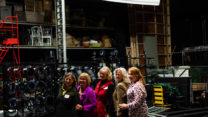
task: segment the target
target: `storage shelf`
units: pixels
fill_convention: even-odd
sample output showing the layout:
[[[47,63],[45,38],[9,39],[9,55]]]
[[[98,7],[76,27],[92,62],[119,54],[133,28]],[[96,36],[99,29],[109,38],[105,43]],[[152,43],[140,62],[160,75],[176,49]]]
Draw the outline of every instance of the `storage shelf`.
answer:
[[[89,47],[91,48],[78,47],[70,47],[66,49],[75,50],[103,50],[101,49],[106,50],[112,50],[117,48],[93,48]]]
[[[55,26],[55,24],[44,23],[40,23],[28,22],[20,21],[19,20],[18,25],[25,25],[30,26],[31,25],[32,26],[37,25],[50,26]],[[11,24],[11,22],[3,22],[6,24]],[[18,24],[15,22],[13,22],[13,24]]]
[[[23,49],[56,49],[56,47],[52,46],[21,46],[18,48]],[[16,46],[15,48],[17,48]]]
[[[108,27],[98,27],[88,26],[84,27],[80,26],[66,25],[66,28],[76,29],[87,30],[103,30],[110,31],[114,31],[114,28]]]
[[[106,30],[110,31],[114,31],[114,28],[110,27],[98,27],[88,26],[84,27],[80,26],[75,26],[67,24],[66,27],[67,28],[75,29],[90,30],[104,30],[108,31]],[[45,23],[41,23],[27,22],[20,21],[19,20],[18,25],[35,26],[34,25],[50,26],[56,27],[55,26],[55,24]],[[11,22],[3,22],[6,24],[11,24]],[[18,24],[16,23],[14,22],[13,24]]]
[[[21,46],[20,44],[19,49],[56,49],[56,47],[52,46]],[[15,49],[19,48],[15,45],[14,48]],[[13,47],[10,47],[11,50]],[[1,45],[0,47],[3,48]]]
[[[49,49],[54,50],[52,49],[57,49],[57,47],[53,46],[19,46],[19,50],[20,49]],[[108,50],[112,50],[117,48],[100,48],[94,47],[96,48],[88,47],[90,48],[78,47],[68,47],[65,49],[72,50],[103,50],[101,49]],[[13,48],[17,49],[18,47],[16,46]],[[10,50],[12,48],[11,46]]]

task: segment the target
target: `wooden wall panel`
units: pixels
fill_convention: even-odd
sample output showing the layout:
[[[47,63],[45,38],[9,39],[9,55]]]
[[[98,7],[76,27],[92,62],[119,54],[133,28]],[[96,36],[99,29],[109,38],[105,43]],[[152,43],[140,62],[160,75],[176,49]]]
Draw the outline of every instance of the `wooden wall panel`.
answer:
[[[129,12],[129,26],[130,32],[131,38],[130,36],[131,44],[132,56],[140,58],[139,63],[140,65],[144,65],[144,60],[141,59],[145,59],[143,57],[144,53],[143,36],[153,36],[157,39],[158,49],[159,67],[162,68],[166,68],[172,64],[171,51],[171,43],[170,22],[170,15],[169,4],[169,0],[161,0],[161,4],[158,6],[154,6],[134,5],[130,5],[128,6]]]

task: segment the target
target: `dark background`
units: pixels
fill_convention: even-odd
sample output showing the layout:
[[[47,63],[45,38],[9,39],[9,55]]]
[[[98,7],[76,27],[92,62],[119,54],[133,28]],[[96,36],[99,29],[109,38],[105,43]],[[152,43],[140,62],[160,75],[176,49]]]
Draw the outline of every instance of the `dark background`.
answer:
[[[192,0],[170,0],[170,9],[171,31],[171,39],[172,43],[171,44],[173,52],[172,61],[173,65],[183,65],[184,61],[182,61],[182,50],[186,47],[192,47],[206,45],[208,44],[207,33],[208,10],[207,5],[205,0],[198,0],[200,1]],[[111,26],[115,30],[110,34],[114,35],[114,45],[119,51],[119,57],[121,57],[121,64],[126,65],[125,51],[125,47],[130,46],[129,42],[129,38],[128,13],[127,4],[121,4],[110,2],[105,2],[101,0],[65,0],[66,4],[76,4],[74,7],[80,6],[81,7],[85,6],[89,11],[93,11],[93,14],[96,14],[99,18],[99,16],[108,15],[111,22]],[[206,61],[208,58],[208,52],[201,52],[196,54],[191,52],[191,60],[185,65],[208,65]],[[17,2],[14,0],[7,0],[11,2]],[[175,50],[173,49],[175,46]]]
[[[193,47],[206,45],[208,44],[207,33],[208,10],[207,5],[204,0],[194,1],[196,0],[170,0],[170,4],[171,28],[172,51],[174,46],[176,47],[173,56],[173,65],[182,65],[182,54],[181,52],[183,48],[188,47]],[[187,65],[208,65],[207,61],[206,63],[207,57],[207,52],[193,52],[191,57],[191,61],[189,61]]]

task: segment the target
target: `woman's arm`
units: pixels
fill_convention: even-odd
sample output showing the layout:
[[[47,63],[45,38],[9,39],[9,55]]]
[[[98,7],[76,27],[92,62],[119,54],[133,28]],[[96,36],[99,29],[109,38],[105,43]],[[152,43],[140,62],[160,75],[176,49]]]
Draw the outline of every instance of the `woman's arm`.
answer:
[[[114,84],[110,84],[108,87],[107,97],[108,99],[107,100],[106,109],[108,114],[113,111],[114,111],[114,108],[112,107],[114,107],[112,94],[113,94],[115,88]]]
[[[126,91],[124,87],[120,84],[118,84],[117,88],[116,86],[117,92],[117,104],[128,103],[123,101],[128,100],[124,98],[126,98]],[[119,110],[119,107],[114,107],[118,109],[116,110],[118,110],[116,114],[118,115],[116,116],[120,116],[122,113],[120,112],[122,112],[120,108]]]
[[[89,92],[88,93],[86,98],[88,98],[89,104],[85,105],[83,105],[83,109],[84,111],[88,111],[95,107],[96,107],[96,98],[95,94],[93,90],[92,90]]]

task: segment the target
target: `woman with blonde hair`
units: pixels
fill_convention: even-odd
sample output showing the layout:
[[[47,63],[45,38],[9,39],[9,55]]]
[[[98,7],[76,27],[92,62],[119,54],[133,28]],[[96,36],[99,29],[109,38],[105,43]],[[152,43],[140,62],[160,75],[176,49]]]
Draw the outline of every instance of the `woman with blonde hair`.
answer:
[[[113,99],[116,115],[118,117],[126,117],[128,116],[128,112],[127,109],[123,110],[120,109],[118,105],[123,103],[127,103],[127,97],[126,93],[129,86],[130,82],[129,78],[127,76],[127,72],[125,68],[118,68],[114,70],[114,77],[117,84],[113,94]]]
[[[93,90],[90,86],[91,80],[90,76],[86,73],[82,73],[82,75],[81,73],[78,79],[78,82],[79,86],[77,88],[79,92],[80,98],[79,104],[76,105],[76,110],[80,111],[79,112],[78,114],[79,116],[80,117],[94,117],[94,109],[96,106],[96,98],[95,94]]]
[[[148,115],[148,108],[146,103],[146,99],[147,95],[145,87],[145,81],[140,71],[137,67],[132,67],[128,69],[128,76],[131,82],[131,84],[128,90],[127,91],[127,103],[119,104],[119,108],[125,110],[123,109],[128,109],[129,117],[147,117]]]
[[[113,107],[113,103],[112,94],[114,90],[114,84],[112,80],[112,73],[110,69],[106,66],[105,66],[101,68],[98,73],[98,78],[99,76],[100,80],[97,84],[95,89],[96,99],[97,105],[95,111],[95,116],[98,117],[113,117],[115,113],[112,111],[114,110]]]

